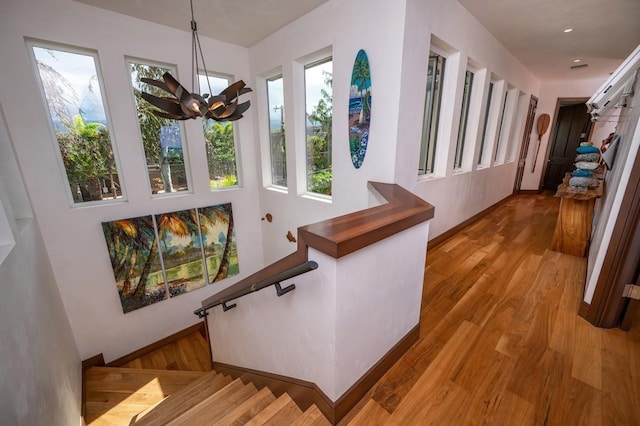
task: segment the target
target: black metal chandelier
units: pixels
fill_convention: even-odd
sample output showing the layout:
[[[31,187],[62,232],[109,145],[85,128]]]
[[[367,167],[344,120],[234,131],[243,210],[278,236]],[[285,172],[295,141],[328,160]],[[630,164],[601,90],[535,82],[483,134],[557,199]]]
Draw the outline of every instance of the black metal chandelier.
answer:
[[[207,70],[204,60],[193,10],[193,0],[190,0],[191,10],[192,54],[192,90],[195,91],[196,87],[197,72],[201,61],[206,77],[209,92],[202,95],[188,91],[168,72],[163,74],[163,82],[143,77],[140,81],[162,89],[174,97],[159,97],[143,92],[141,97],[160,110],[153,111],[156,116],[177,120],[194,119],[198,117],[210,118],[216,121],[234,121],[240,119],[250,106],[250,100],[239,104],[238,97],[252,91],[242,80],[233,83],[216,96],[211,95],[211,87]]]

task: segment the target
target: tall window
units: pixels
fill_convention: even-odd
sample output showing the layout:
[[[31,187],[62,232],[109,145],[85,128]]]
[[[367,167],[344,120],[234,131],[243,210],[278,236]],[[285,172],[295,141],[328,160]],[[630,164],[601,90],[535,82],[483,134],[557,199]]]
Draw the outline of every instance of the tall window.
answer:
[[[486,135],[491,104],[492,102],[493,91],[494,87],[494,83],[491,82],[489,85],[489,89],[487,99],[485,113],[483,123],[483,129],[479,153],[478,161],[478,165],[483,165],[483,154],[485,145]]]
[[[427,74],[427,81],[425,107],[420,155],[419,162],[419,174],[424,174],[433,173],[436,148],[437,136],[443,83],[445,64],[445,58],[431,51],[429,58],[429,64]]]
[[[469,111],[469,106],[473,83],[474,73],[468,70],[466,72],[461,112],[455,158],[454,163],[454,169],[459,169],[462,167],[462,163],[467,126]]]
[[[508,92],[506,92],[505,95],[499,124],[498,129],[498,140],[496,144],[496,147],[493,154],[493,163],[497,162],[499,151],[504,138],[502,134],[502,130],[503,128],[506,109],[508,96]]]
[[[58,146],[61,160],[64,167],[71,197],[76,204],[88,202],[117,199],[123,196],[119,172],[102,96],[102,90],[96,64],[97,54],[80,50],[72,51],[46,46],[31,45]]]
[[[271,170],[271,184],[278,186],[287,187],[286,150],[284,127],[284,103],[283,78],[281,75],[267,80],[267,91],[269,126],[269,143]]]
[[[233,126],[231,122],[218,122],[212,119],[203,120],[203,127],[205,139],[210,185],[211,189],[234,186],[238,186],[238,177],[235,139]],[[209,93],[212,95],[217,95],[231,83],[228,77],[198,74],[200,93]]]
[[[332,187],[332,59],[328,58],[305,67],[306,138],[307,192],[331,195]]]
[[[175,193],[188,190],[187,167],[184,156],[182,132],[178,122],[156,116],[153,112],[156,108],[152,106],[141,97],[143,91],[159,97],[167,96],[166,92],[154,86],[142,82],[140,78],[149,78],[162,81],[162,75],[166,72],[176,75],[175,69],[166,67],[129,61],[128,63],[137,111],[141,137],[146,160],[146,165],[152,194],[162,194]]]

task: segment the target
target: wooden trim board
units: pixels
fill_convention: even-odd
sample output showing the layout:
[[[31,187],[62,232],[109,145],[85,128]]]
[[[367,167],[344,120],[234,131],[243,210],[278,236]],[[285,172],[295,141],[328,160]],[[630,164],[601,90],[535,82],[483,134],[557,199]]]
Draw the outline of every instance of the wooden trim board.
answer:
[[[286,391],[304,412],[312,403],[317,406],[332,424],[335,424],[345,416],[375,384],[400,358],[419,338],[419,323],[411,330],[335,402],[334,402],[314,383],[279,375],[217,362],[213,362],[213,367],[216,372],[229,375],[234,378],[239,378],[245,382],[252,382],[259,388],[268,386],[277,397]]]

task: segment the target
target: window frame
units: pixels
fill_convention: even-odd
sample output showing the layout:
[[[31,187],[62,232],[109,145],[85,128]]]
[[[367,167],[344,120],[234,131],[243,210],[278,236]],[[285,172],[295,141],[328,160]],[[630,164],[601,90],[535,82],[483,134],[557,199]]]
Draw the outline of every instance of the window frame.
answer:
[[[107,91],[105,86],[101,63],[98,50],[84,47],[25,37],[25,42],[31,62],[32,69],[42,104],[46,122],[51,136],[50,140],[53,144],[57,163],[63,182],[68,205],[71,209],[102,206],[111,204],[127,202],[128,198],[125,179],[119,156],[113,122],[110,111]],[[36,47],[41,49],[57,51],[71,54],[88,56],[92,58],[94,62],[96,77],[100,91],[114,162],[117,173],[121,196],[104,200],[94,200],[83,202],[76,202],[71,191],[71,186],[54,126],[50,108],[38,66],[35,51]]]
[[[418,177],[429,177],[434,175],[436,171],[436,163],[438,147],[438,138],[440,135],[442,104],[446,74],[447,70],[446,64],[449,54],[436,46],[432,45],[429,51],[427,75],[427,83],[425,89],[425,101],[424,105],[419,157],[418,160]],[[440,79],[438,80],[434,79],[434,83],[438,83],[437,89],[430,91],[429,77],[428,74],[431,67],[431,63],[432,57],[437,57],[442,59],[441,68],[439,69]],[[433,108],[434,102],[438,102],[435,118],[435,127],[433,121],[434,113]],[[433,144],[425,138],[428,132],[429,137],[433,136]],[[437,91],[438,95],[437,101],[432,93]],[[435,70],[438,70],[436,58]],[[427,112],[429,112],[429,118],[427,121]],[[436,87],[432,82],[431,87]]]
[[[189,194],[193,194],[193,181],[191,171],[191,163],[189,157],[189,152],[186,137],[186,130],[182,121],[177,121],[180,132],[184,166],[185,166],[185,177],[187,181],[187,189],[182,191],[174,191],[167,193],[154,193],[151,185],[150,178],[147,181],[150,197],[154,199],[159,198],[172,197],[178,195]],[[129,78],[131,95],[133,103],[133,107],[137,116],[138,112],[133,85],[131,78],[130,65],[135,64],[150,66],[168,69],[171,74],[177,79],[179,78],[177,65],[135,57],[125,56],[125,64]],[[138,124],[137,129],[139,135],[139,139],[141,152],[144,162],[145,169],[147,169],[147,176],[149,176],[147,160],[142,133],[139,120],[137,120]]]
[[[307,70],[327,63],[331,62],[331,72],[333,76],[333,66],[334,58],[332,52],[323,51],[324,54],[313,56],[313,59],[303,62],[302,67],[302,87],[304,115],[302,113],[302,127],[304,136],[303,141],[303,152],[304,160],[303,164],[304,178],[303,195],[331,202],[333,191],[333,142],[332,138],[333,134],[333,89],[331,86],[331,96],[332,100],[331,107],[331,137],[328,143],[328,149],[329,167],[331,171],[331,175],[330,194],[325,194],[318,192],[310,191],[310,175],[308,171],[309,161],[308,144],[307,140],[308,136],[307,118],[308,114],[307,107]]]
[[[495,95],[495,87],[497,82],[490,80],[488,88],[487,99],[485,105],[486,111],[485,109],[484,116],[483,129],[480,141],[479,153],[478,157],[477,166],[480,168],[488,166],[484,160],[485,152],[484,150],[487,146],[487,131],[489,127],[490,116],[490,112],[493,104],[493,100]]]
[[[269,179],[269,184],[265,186],[272,188],[287,191],[288,191],[287,149],[286,138],[284,94],[284,76],[282,72],[280,72],[264,79],[265,89],[265,96],[267,111],[266,115],[267,121],[267,134],[268,168],[267,178]],[[273,149],[271,135],[272,130],[271,125],[271,107],[270,90],[269,83],[282,79],[282,104],[273,106],[274,109],[280,108],[281,120],[281,138],[284,138],[283,148],[284,146],[283,159],[284,163],[283,167],[284,173],[284,185],[273,182],[275,178],[274,168]]]
[[[212,124],[219,123],[212,119],[208,119],[202,118],[202,133],[205,151],[207,173],[209,180],[208,186],[211,192],[237,189],[243,187],[242,170],[242,164],[240,152],[240,145],[238,131],[237,121],[225,122],[232,125],[234,145],[234,153],[236,173],[236,184],[234,185],[211,187],[211,171],[209,168],[209,157],[206,150],[206,144],[205,125],[211,122]],[[197,89],[201,94],[209,92],[209,87],[201,87],[200,82],[201,77],[206,78],[207,76],[211,78],[226,79],[226,88],[235,80],[234,75],[208,70],[205,75],[204,70],[198,70],[197,75]],[[209,95],[214,96],[219,93],[210,93]]]
[[[504,129],[505,119],[509,119],[508,118],[507,104],[509,100],[509,90],[505,90],[504,98],[502,106],[501,112],[498,123],[497,132],[497,137],[495,146],[492,155],[492,159],[491,163],[495,165],[503,164],[499,160],[500,151],[503,143],[508,137],[504,138]]]
[[[460,118],[458,128],[458,135],[457,137],[453,168],[454,172],[459,172],[465,169],[465,164],[464,150],[469,133],[471,104],[474,93],[473,86],[476,70],[468,66],[465,72],[465,76],[463,86],[462,100],[460,112]],[[471,76],[468,87],[467,86],[467,77]]]

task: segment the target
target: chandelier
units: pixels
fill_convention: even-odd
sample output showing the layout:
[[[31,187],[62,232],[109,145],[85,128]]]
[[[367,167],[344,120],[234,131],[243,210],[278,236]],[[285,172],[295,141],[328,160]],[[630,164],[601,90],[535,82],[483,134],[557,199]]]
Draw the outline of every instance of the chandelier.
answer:
[[[197,24],[194,18],[193,5],[193,0],[190,0],[191,12],[192,54],[192,80],[191,84],[192,92],[190,92],[183,86],[168,72],[163,74],[163,81],[146,78],[141,78],[142,82],[160,88],[174,97],[159,97],[143,92],[142,96],[147,102],[160,109],[152,111],[156,115],[163,118],[178,120],[194,119],[199,116],[217,121],[234,121],[240,119],[250,106],[250,100],[239,104],[238,97],[253,90],[241,80],[233,83],[217,95],[213,96],[198,34]],[[195,93],[197,74],[201,61],[205,74],[209,92],[202,95]]]

